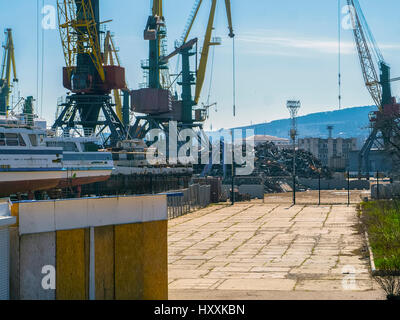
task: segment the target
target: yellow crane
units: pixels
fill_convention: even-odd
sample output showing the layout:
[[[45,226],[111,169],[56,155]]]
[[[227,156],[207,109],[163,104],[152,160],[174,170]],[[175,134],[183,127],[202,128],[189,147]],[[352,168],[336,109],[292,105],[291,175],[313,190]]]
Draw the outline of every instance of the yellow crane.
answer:
[[[115,66],[113,65],[121,66],[119,57],[118,56],[118,51],[116,48],[110,31],[107,31],[105,38],[104,45],[104,64],[106,65]],[[121,122],[123,117],[122,112],[122,105],[120,91],[119,89],[113,89],[113,94],[116,107],[116,112]]]
[[[220,39],[212,39],[212,32],[214,28],[215,12],[216,12],[217,0],[212,0],[210,12],[202,50],[201,55],[199,66],[197,72],[197,77],[194,103],[198,104],[204,83],[207,67],[209,52],[211,46],[220,45]],[[186,26],[183,34],[181,38],[181,42],[184,43],[186,42],[189,36],[201,6],[203,4],[203,0],[196,0],[195,4],[190,17]],[[228,21],[229,37],[233,39],[235,35],[233,29],[231,9],[231,0],[225,0],[225,5]]]
[[[105,75],[99,39],[99,24],[107,23],[108,21],[97,23],[95,14],[92,5],[92,1],[88,0],[58,0],[57,4],[58,8],[58,13],[59,27],[66,65],[69,73],[70,73],[77,62],[77,55],[87,54],[92,61],[102,81],[105,81]]]
[[[149,41],[149,59],[141,66],[145,71],[146,78],[147,83],[145,84],[150,88],[160,88],[167,89],[170,85],[170,77],[167,65],[160,61],[161,57],[166,54],[166,37],[167,33],[166,29],[165,20],[163,16],[163,4],[162,0],[153,0],[152,7],[152,14],[148,19],[144,33],[144,39]]]
[[[12,29],[6,29],[5,33],[6,35],[6,40],[3,46],[4,52],[2,64],[2,68],[0,82],[0,115],[8,115],[10,95],[12,91],[11,74],[11,70],[13,73],[13,82],[18,82],[16,70],[15,58],[14,51],[14,46],[12,33]]]
[[[53,129],[61,129],[66,135],[73,131],[86,136],[95,135],[104,137],[104,144],[114,146],[120,140],[126,139],[126,130],[120,118],[115,111],[110,94],[115,89],[126,89],[125,78],[125,69],[119,66],[107,65],[104,60],[103,43],[101,42],[102,34],[99,26],[110,21],[100,21],[100,0],[57,0],[59,28],[66,66],[63,70],[63,86],[72,92],[60,106],[64,107],[53,125]]]

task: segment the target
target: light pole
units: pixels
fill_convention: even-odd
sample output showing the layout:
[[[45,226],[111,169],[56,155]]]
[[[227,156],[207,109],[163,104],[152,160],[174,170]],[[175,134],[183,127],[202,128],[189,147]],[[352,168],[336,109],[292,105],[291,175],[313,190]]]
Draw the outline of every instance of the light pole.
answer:
[[[298,133],[297,132],[297,115],[299,110],[301,106],[301,102],[298,100],[288,100],[287,103],[287,107],[290,113],[291,119],[292,120],[290,132],[290,137],[292,141],[293,153],[293,168],[292,172],[293,184],[293,205],[297,204],[296,203],[296,137]]]
[[[235,174],[234,151],[235,146],[234,142],[234,138],[233,129],[231,130],[232,146],[232,164],[231,175],[232,173],[231,180],[231,184],[232,192],[231,197],[232,195],[231,201],[232,207],[235,203],[235,195],[234,186],[235,178]]]

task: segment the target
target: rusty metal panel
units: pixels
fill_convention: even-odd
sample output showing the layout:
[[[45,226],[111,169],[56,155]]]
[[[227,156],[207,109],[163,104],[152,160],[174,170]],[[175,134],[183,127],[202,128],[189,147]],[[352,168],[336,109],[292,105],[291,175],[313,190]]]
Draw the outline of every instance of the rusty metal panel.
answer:
[[[168,113],[172,111],[172,99],[171,94],[169,90],[161,89],[146,88],[144,89],[134,90],[131,92],[132,110],[139,113],[152,114]]]

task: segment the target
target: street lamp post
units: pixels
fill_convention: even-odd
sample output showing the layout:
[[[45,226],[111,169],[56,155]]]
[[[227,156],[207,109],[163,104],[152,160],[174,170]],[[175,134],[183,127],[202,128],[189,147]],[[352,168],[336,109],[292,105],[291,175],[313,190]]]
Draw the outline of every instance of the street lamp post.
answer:
[[[234,138],[233,129],[231,130],[232,144],[232,160],[231,175],[232,173],[231,180],[231,189],[232,187],[231,201],[232,207],[235,203],[235,193],[234,189],[235,179],[235,171],[234,154],[234,147],[235,149]]]
[[[301,106],[301,102],[298,100],[288,100],[287,103],[287,107],[290,113],[291,119],[292,120],[290,132],[290,137],[292,141],[293,153],[293,166],[292,171],[293,185],[292,183],[293,189],[293,205],[297,204],[296,203],[296,138],[298,134],[297,129],[297,115],[299,110]]]

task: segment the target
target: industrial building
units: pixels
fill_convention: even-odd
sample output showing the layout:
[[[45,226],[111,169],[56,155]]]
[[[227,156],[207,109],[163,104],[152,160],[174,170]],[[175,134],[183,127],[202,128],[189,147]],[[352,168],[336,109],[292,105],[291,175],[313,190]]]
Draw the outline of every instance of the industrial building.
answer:
[[[350,138],[346,139],[342,138],[330,138],[326,139],[318,138],[303,138],[298,140],[298,148],[310,152],[321,161],[323,165],[339,171],[345,170],[348,167],[350,154],[352,152],[357,152],[357,138]]]

